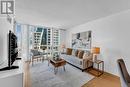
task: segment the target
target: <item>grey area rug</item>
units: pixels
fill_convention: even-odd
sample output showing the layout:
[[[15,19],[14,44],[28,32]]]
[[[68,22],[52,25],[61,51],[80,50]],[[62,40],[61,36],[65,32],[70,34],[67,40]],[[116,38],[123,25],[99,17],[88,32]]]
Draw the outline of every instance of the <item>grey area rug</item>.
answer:
[[[66,67],[66,71],[63,70],[63,67],[59,67],[58,70],[57,74],[55,76],[54,71],[54,67],[50,64],[48,67],[48,62],[46,61],[42,62],[44,63],[39,62],[39,63],[34,64],[34,66],[30,66],[31,78],[32,87],[80,87],[84,84],[86,83],[93,78],[95,78],[91,75],[86,73],[87,72],[82,72],[82,71],[68,64],[66,64],[65,69]]]

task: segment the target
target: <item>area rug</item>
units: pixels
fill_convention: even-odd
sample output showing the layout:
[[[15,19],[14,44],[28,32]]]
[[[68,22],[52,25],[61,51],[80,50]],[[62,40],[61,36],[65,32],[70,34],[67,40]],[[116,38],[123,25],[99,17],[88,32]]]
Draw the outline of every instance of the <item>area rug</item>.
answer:
[[[44,63],[38,63],[33,65],[35,66],[30,66],[31,80],[32,87],[80,87],[86,83],[90,80],[94,78],[93,76],[85,72],[83,72],[80,70],[68,64],[66,64],[65,69],[66,67],[66,71],[64,71],[63,67],[59,67],[58,70],[57,74],[54,74],[54,67],[50,64],[48,67],[48,62],[46,61],[42,62]]]

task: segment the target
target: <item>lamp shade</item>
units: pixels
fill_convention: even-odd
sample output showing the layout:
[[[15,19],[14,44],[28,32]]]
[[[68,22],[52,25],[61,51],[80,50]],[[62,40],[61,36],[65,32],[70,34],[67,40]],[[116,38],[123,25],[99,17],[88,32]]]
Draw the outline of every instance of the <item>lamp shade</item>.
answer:
[[[93,54],[99,54],[100,52],[100,48],[98,47],[93,47],[91,51]]]

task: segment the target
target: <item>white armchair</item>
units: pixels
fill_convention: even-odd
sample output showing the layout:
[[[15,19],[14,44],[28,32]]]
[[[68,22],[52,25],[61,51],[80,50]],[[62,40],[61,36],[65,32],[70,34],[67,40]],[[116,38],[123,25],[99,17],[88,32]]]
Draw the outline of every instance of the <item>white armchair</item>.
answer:
[[[38,59],[42,60],[43,63],[44,59],[44,53],[39,51],[36,49],[32,49],[31,52],[31,56],[32,66],[33,64],[35,59],[37,59],[38,62]]]

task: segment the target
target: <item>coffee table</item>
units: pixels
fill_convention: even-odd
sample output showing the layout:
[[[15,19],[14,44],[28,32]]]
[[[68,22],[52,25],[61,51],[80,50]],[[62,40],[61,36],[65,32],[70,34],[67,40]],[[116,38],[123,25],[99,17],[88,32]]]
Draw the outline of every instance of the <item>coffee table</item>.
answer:
[[[66,61],[63,59],[58,60],[50,59],[50,63],[54,66],[54,73],[56,74],[58,71],[58,67],[59,67],[63,66],[64,72],[65,70]]]

